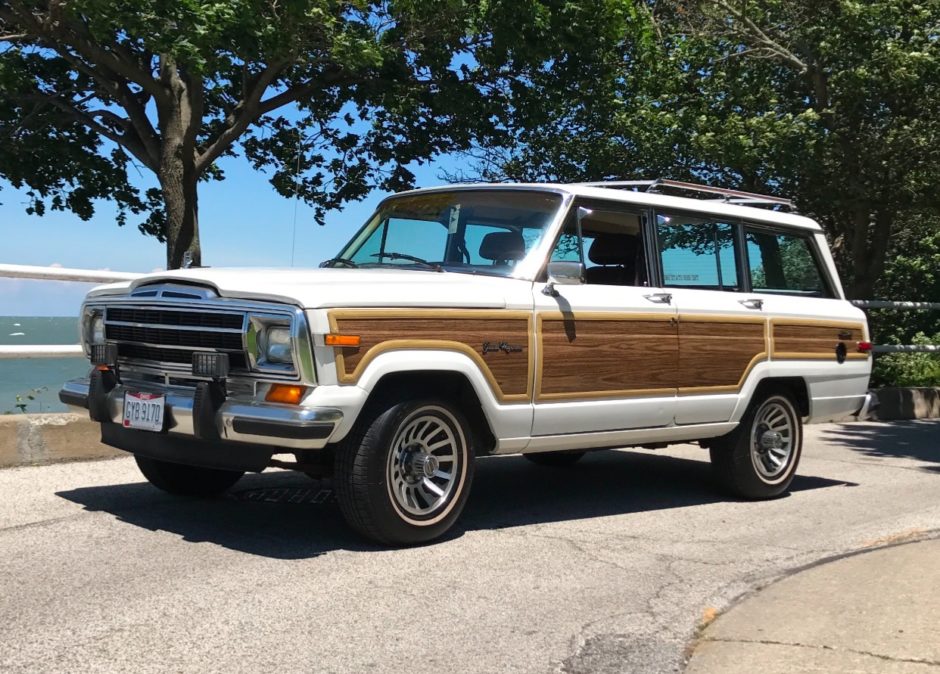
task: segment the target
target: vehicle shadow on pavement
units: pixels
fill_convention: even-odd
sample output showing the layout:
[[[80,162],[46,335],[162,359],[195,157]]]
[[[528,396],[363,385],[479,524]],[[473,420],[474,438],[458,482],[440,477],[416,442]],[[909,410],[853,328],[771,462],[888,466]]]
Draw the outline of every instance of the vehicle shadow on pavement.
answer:
[[[915,420],[913,421],[899,421],[877,424],[843,424],[823,432],[827,442],[843,446],[874,458],[896,457],[913,459],[930,464],[921,467],[924,471],[940,473],[940,420]]]
[[[333,550],[376,551],[384,549],[366,542],[346,526],[334,497],[329,480],[316,481],[292,472],[278,471],[244,477],[225,498],[205,500],[170,496],[145,483],[98,486],[60,492],[56,495],[96,512],[107,512],[122,521],[148,530],[173,532],[187,542],[206,542],[250,554],[280,559],[305,559]],[[574,466],[563,468],[539,467],[519,456],[486,458],[478,461],[472,492],[460,521],[444,540],[458,538],[468,530],[496,529],[531,524],[582,519],[732,501],[715,486],[708,462],[635,452],[595,452]],[[799,491],[847,485],[841,481],[812,476],[797,476],[790,490]]]
[[[685,507],[738,500],[719,489],[704,451],[701,461],[643,452],[600,451],[587,454],[575,467],[557,468],[533,465],[522,457],[497,457],[479,462],[472,495],[459,524],[465,529],[491,529]],[[798,474],[792,483],[791,492],[855,484],[814,476],[802,476]]]

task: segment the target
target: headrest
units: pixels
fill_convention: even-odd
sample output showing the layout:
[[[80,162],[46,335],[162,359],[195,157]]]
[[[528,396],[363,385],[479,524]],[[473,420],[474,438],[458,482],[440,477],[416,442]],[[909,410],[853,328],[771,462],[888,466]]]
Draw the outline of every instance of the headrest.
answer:
[[[632,266],[635,262],[639,240],[637,236],[626,234],[599,234],[593,241],[588,252],[588,259],[596,265],[613,265]]]
[[[485,235],[480,246],[479,254],[482,258],[495,261],[520,260],[525,256],[525,242],[522,235],[515,231],[507,231],[503,232],[492,232]]]

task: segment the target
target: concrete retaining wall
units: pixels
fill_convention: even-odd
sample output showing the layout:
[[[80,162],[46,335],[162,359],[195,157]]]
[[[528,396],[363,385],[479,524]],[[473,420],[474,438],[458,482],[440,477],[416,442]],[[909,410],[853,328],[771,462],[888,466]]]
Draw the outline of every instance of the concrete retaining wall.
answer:
[[[934,418],[940,418],[940,388],[922,387],[924,388],[882,388],[874,391],[877,396],[878,405],[872,412],[870,418],[883,421]]]
[[[62,413],[58,414],[38,414],[0,415],[0,468],[13,466],[36,465],[56,462],[108,458],[128,455],[124,452],[101,444],[98,424],[91,422],[87,417],[76,414]]]
[[[13,466],[38,465],[54,462],[99,459],[128,455],[124,452],[101,444],[98,424],[92,422],[84,415],[63,413],[50,414],[0,415],[0,468]],[[940,388],[886,388],[874,391],[878,399],[878,406],[871,412],[870,419],[885,421],[911,419],[940,418]]]

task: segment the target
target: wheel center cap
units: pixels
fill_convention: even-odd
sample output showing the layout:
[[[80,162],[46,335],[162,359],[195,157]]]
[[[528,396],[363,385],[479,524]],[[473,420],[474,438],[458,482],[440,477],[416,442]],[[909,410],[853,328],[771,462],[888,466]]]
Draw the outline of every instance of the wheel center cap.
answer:
[[[438,470],[439,464],[439,460],[433,455],[421,453],[415,457],[415,473],[418,478],[430,478]]]
[[[406,467],[407,472],[413,479],[418,480],[432,477],[439,467],[439,459],[435,456],[418,450],[411,453],[407,460]]]
[[[765,450],[776,449],[781,449],[783,446],[783,438],[782,434],[776,431],[772,431],[768,430],[763,433],[760,438],[760,442],[761,448]]]

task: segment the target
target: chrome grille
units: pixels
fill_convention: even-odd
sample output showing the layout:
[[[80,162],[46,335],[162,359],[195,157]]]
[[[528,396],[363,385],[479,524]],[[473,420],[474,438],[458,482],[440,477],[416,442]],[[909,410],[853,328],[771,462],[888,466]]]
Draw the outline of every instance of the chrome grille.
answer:
[[[149,365],[168,366],[172,369],[190,370],[193,351],[201,350],[228,352],[232,371],[248,372],[248,365],[244,342],[246,312],[189,310],[166,307],[122,306],[110,306],[105,309],[105,340],[117,343],[119,359]]]
[[[203,312],[129,307],[109,307],[107,311],[107,321],[114,322],[149,324],[169,326],[183,326],[235,330],[240,332],[243,328],[244,322],[244,313]]]

